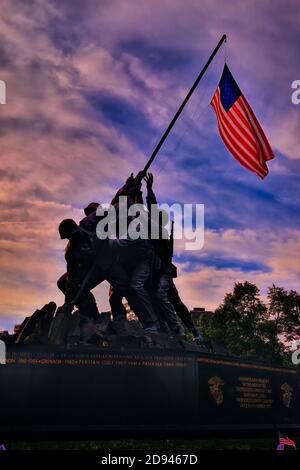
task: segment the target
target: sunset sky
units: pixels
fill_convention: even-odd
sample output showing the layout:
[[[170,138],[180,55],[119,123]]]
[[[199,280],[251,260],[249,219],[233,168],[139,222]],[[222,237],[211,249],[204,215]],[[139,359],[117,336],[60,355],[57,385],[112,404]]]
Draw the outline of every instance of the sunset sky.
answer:
[[[220,51],[158,156],[153,168],[155,189],[159,202],[203,203],[205,207],[205,242],[202,251],[184,252],[179,244],[175,245],[179,276],[176,282],[187,305],[216,308],[237,281],[249,280],[258,284],[264,296],[272,283],[299,291],[300,253],[300,190],[300,107],[291,103],[291,82],[299,78],[300,4],[295,0],[253,0],[228,2],[213,0],[0,0],[0,77],[7,85],[7,105],[0,105],[0,329],[10,328],[50,299],[62,304],[63,298],[56,288],[56,280],[65,270],[63,241],[58,238],[58,222],[65,217],[82,218],[82,208],[91,200],[108,202],[130,173],[142,169],[165,128],[222,34],[228,34],[228,44]],[[222,72],[225,56],[232,73],[254,110],[268,137],[276,156],[269,164],[270,173],[264,181],[240,166],[228,153],[218,134],[214,112],[209,104]],[[108,309],[107,284],[96,290],[99,310]]]

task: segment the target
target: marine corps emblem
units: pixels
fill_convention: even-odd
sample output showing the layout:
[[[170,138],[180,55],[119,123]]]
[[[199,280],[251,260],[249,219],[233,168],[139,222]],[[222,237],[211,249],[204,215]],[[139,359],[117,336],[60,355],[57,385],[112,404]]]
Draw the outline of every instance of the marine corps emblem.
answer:
[[[211,377],[208,381],[209,386],[211,395],[212,395],[215,401],[218,406],[222,404],[224,400],[222,388],[221,390],[221,386],[225,385],[221,378],[214,376],[215,377]]]
[[[293,397],[293,389],[289,384],[285,383],[281,385],[282,395],[282,400],[285,407],[289,408],[290,405]]]

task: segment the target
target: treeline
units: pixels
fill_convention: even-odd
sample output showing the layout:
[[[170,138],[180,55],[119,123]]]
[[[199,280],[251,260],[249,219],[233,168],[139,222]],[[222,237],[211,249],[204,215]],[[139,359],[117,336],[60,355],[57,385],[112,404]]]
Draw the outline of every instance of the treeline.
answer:
[[[213,315],[204,315],[199,322],[204,335],[226,346],[230,352],[244,358],[264,360],[285,365],[291,365],[291,351],[294,340],[299,339],[300,335],[300,294],[293,290],[288,291],[273,284],[268,290],[267,303],[262,301],[259,288],[251,282],[235,283],[233,292],[226,294],[223,303],[218,307]]]

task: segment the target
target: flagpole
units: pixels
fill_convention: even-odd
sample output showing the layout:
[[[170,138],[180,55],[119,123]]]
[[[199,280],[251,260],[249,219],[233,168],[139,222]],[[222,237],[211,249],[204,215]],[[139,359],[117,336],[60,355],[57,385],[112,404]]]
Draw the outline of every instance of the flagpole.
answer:
[[[226,34],[224,34],[217,45],[206,63],[199,74],[190,90],[183,101],[173,118],[168,127],[161,138],[144,168],[145,173],[149,168],[156,156],[170,132],[191,96],[195,90],[206,71],[212,61],[223,43],[227,40]]]

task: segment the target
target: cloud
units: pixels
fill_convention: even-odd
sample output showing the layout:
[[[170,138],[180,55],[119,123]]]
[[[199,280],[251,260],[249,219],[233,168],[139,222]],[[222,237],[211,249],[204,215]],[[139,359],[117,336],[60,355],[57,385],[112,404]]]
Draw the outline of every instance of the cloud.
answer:
[[[218,39],[225,31],[228,35],[226,54],[229,65],[263,125],[277,154],[276,160],[270,163],[270,175],[263,183],[238,165],[226,151],[218,135],[215,119],[209,103],[218,82],[224,62],[225,48],[219,53],[163,147],[154,165],[156,192],[160,202],[205,203],[206,231],[205,249],[186,262],[180,245],[177,252],[182,272],[178,282],[190,307],[202,299],[206,306],[216,306],[237,279],[257,280],[264,290],[273,280],[295,289],[299,278],[296,250],[299,244],[299,109],[290,102],[290,83],[298,78],[299,7],[295,1],[232,2],[224,8],[222,1],[170,0],[100,2],[93,0],[37,0],[30,2],[3,0],[0,22],[0,78],[7,83],[7,104],[0,107],[0,139],[1,151],[0,186],[0,253],[1,291],[0,317],[7,326],[50,299],[63,301],[56,288],[56,278],[64,271],[63,244],[57,237],[57,225],[62,218],[71,216],[79,220],[84,206],[91,200],[109,201],[130,172],[142,168]],[[101,308],[107,309],[107,285],[98,289]]]
[[[176,242],[177,259],[180,269],[180,274],[177,283],[190,307],[202,305],[208,309],[215,309],[222,301],[226,293],[231,291],[235,282],[251,281],[261,289],[266,301],[267,288],[273,284],[284,286],[289,289],[298,290],[300,270],[300,230],[284,230],[278,233],[248,230],[235,230],[231,229],[223,231],[206,231],[204,247],[201,252],[190,252],[189,263],[185,260],[186,252],[182,250],[182,242]],[[237,265],[234,269],[221,267],[227,263]],[[259,262],[261,266],[249,268],[253,262]]]

